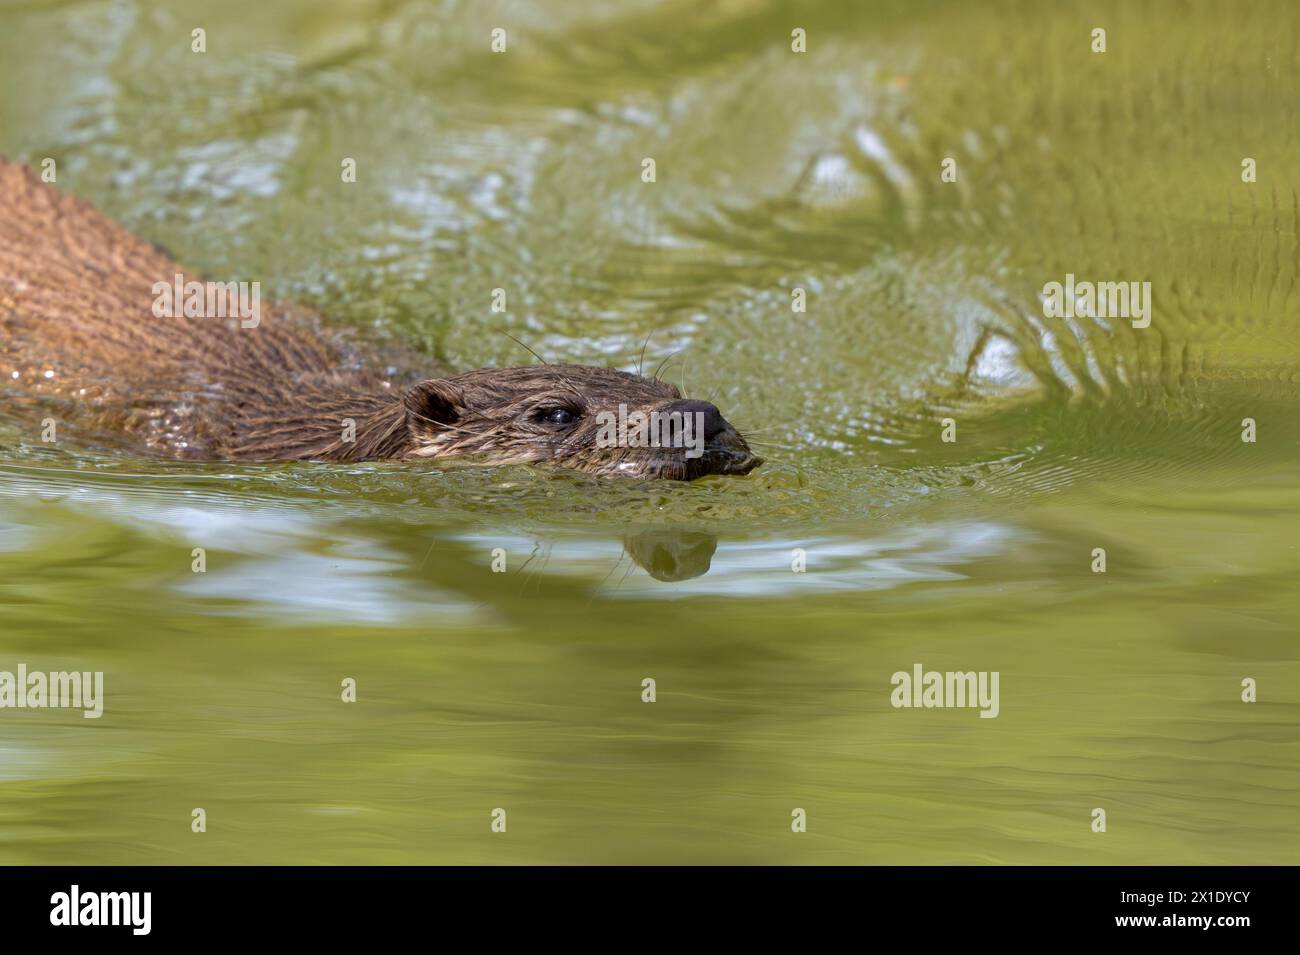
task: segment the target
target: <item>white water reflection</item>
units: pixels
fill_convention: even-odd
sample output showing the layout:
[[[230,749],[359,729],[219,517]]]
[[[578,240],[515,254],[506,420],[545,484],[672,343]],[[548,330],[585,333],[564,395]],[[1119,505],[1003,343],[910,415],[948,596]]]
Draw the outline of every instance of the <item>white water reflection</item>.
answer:
[[[954,521],[918,526],[892,528],[866,539],[827,535],[798,539],[784,537],[741,541],[720,541],[706,553],[693,538],[704,536],[697,532],[676,532],[688,536],[684,547],[699,564],[691,575],[686,567],[674,568],[684,579],[658,580],[637,563],[647,560],[643,552],[633,559],[636,535],[630,535],[627,542],[566,538],[545,540],[523,536],[477,532],[457,537],[487,555],[494,547],[503,549],[520,572],[532,576],[586,577],[592,579],[602,597],[673,598],[707,595],[762,597],[811,592],[884,590],[912,583],[964,580],[963,565],[1008,552],[1013,542],[1024,543],[1027,535],[1020,527],[994,521]],[[645,532],[664,536],[656,545],[661,551],[673,549],[672,530]],[[804,555],[805,571],[795,571],[796,549]]]

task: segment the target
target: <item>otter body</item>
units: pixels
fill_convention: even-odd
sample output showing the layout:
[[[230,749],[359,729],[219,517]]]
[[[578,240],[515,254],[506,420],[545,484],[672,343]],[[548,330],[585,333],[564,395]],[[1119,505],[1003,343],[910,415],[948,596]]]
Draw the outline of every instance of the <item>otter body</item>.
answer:
[[[191,277],[166,252],[123,229],[85,202],[44,184],[26,167],[0,162],[0,400],[54,406],[58,420],[87,434],[123,433],[156,453],[206,460],[335,460],[464,458],[481,463],[554,463],[598,475],[689,479],[712,473],[744,474],[761,463],[713,405],[687,400],[669,383],[612,369],[547,364],[423,378],[410,355],[380,362],[343,330],[327,328],[310,310],[289,304],[260,305],[256,315],[234,310],[189,315],[169,291]],[[649,447],[609,441],[599,422],[628,411],[692,417],[701,423],[702,447]]]

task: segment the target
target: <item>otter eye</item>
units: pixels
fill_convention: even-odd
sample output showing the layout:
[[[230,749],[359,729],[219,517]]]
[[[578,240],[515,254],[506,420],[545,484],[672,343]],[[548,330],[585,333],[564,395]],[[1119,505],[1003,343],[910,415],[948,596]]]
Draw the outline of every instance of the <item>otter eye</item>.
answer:
[[[576,420],[576,416],[568,410],[563,408],[555,408],[544,413],[544,419],[547,423],[559,426],[563,426],[571,424]]]

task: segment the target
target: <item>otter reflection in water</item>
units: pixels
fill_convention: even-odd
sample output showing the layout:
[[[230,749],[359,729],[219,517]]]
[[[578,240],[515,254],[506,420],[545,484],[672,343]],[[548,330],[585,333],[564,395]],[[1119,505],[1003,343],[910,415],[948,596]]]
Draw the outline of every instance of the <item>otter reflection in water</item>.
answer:
[[[239,310],[209,314],[207,303],[161,303],[157,290],[175,286],[183,295],[182,269],[166,252],[126,231],[80,199],[58,193],[26,168],[0,161],[0,394],[58,406],[64,435],[126,434],[153,451],[190,459],[275,460],[453,459],[486,464],[553,464],[600,476],[689,480],[712,474],[744,475],[762,463],[717,408],[707,402],[686,400],[676,387],[656,378],[606,368],[547,364],[425,377],[418,372],[419,358],[386,352],[382,357],[337,329],[328,331],[310,311],[284,303],[259,308],[255,319],[241,320]],[[600,419],[629,413],[684,417],[700,422],[701,447],[630,446],[601,440]]]
[[[681,581],[701,576],[708,572],[717,546],[717,538],[713,534],[702,531],[666,529],[655,529],[629,534],[624,540],[625,551],[632,560],[656,579],[667,582]]]

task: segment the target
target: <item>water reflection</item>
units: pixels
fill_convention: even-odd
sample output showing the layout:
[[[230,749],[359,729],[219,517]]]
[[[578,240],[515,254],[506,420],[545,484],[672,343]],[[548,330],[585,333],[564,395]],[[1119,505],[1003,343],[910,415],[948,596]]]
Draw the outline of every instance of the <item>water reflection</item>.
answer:
[[[84,541],[103,539],[116,548],[154,547],[174,593],[184,598],[193,612],[207,615],[332,620],[384,625],[484,622],[513,583],[530,592],[574,593],[605,599],[670,599],[706,595],[765,597],[823,592],[888,590],[912,584],[963,581],[977,562],[997,557],[1003,579],[1011,572],[1006,559],[1037,544],[1034,532],[1012,522],[956,518],[925,523],[845,522],[813,534],[774,529],[718,535],[707,525],[679,522],[651,526],[614,520],[582,529],[554,522],[516,521],[509,515],[426,513],[409,504],[351,506],[345,501],[247,499],[218,489],[167,485],[161,480],[120,487],[10,468],[0,494],[11,512],[1,525],[0,550],[21,550],[58,537],[59,529],[76,525]],[[191,573],[192,548],[204,548],[208,565],[202,574]]]
[[[656,580],[672,582],[698,577],[708,572],[717,547],[717,537],[711,533],[702,531],[671,529],[654,529],[631,534],[625,539],[625,553]]]

